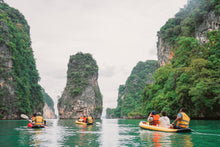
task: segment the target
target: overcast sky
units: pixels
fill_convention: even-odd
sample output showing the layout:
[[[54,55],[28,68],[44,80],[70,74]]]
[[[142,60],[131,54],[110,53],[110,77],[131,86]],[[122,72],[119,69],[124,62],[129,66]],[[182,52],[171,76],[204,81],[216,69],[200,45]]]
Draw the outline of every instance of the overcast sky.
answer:
[[[60,96],[66,85],[66,78],[67,66],[70,55],[74,55],[78,52],[88,53],[92,54],[99,67],[99,73],[98,82],[103,96],[104,108],[108,107],[112,108],[117,106],[118,86],[124,84],[134,66],[140,61],[153,60],[157,60],[157,50],[156,46],[157,38],[157,31],[165,24],[168,19],[173,17],[187,2],[187,0],[5,0],[9,5],[17,9],[24,15],[30,26],[32,45],[34,52],[34,56],[36,60],[37,68],[41,78],[40,84],[46,91],[56,102],[57,96]]]

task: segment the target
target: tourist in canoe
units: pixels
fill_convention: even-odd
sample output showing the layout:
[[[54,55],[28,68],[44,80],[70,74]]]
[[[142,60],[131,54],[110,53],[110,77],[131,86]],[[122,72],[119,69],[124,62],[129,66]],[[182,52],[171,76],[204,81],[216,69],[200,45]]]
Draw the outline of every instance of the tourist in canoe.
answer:
[[[46,120],[41,116],[41,112],[37,112],[36,115],[37,116],[33,119],[34,125],[32,126],[45,126],[46,124]]]
[[[188,128],[189,126],[190,119],[188,115],[185,113],[185,109],[183,108],[181,108],[179,113],[178,113],[177,117],[172,124],[174,127],[174,129]],[[176,121],[177,123],[175,126]]]
[[[159,126],[161,127],[170,128],[170,119],[166,116],[166,112],[164,111],[161,112],[162,117],[159,118]]]
[[[157,114],[155,110],[151,112],[148,118],[149,124],[152,125],[157,126],[159,124],[159,120],[160,116]]]
[[[84,114],[83,121],[84,122],[86,123],[87,121],[87,118]]]
[[[82,115],[78,120],[79,122],[83,122],[84,121],[84,117]]]
[[[94,121],[94,119],[90,114],[87,118],[87,123],[92,124]]]

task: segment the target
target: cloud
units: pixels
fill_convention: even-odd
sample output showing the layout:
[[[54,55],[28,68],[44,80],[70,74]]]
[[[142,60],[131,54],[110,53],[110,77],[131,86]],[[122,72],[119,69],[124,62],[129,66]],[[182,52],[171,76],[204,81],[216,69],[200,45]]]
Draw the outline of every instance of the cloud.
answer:
[[[103,78],[108,78],[114,76],[115,72],[115,68],[117,67],[110,65],[102,65],[100,68],[100,70],[99,75]]]

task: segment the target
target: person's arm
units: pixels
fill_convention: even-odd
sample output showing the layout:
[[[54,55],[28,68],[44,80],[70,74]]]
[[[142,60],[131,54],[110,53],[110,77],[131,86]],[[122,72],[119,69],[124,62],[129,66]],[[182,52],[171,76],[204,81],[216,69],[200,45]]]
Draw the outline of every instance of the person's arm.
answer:
[[[46,120],[44,119],[43,119],[45,127],[46,125]]]
[[[147,120],[149,120],[150,117],[152,117],[152,113],[150,113]]]
[[[176,119],[173,121],[172,125],[173,125],[179,120],[181,120],[181,116],[178,115]]]

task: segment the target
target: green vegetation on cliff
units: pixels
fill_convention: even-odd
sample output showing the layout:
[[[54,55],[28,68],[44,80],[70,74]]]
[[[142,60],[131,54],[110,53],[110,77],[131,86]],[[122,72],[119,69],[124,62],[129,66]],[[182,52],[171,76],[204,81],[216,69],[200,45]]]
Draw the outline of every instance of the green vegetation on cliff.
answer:
[[[142,99],[142,113],[147,116],[151,110],[155,110],[159,111],[165,110],[170,117],[175,117],[181,107],[185,107],[191,118],[220,118],[220,49],[220,31],[218,30],[208,32],[207,36],[207,43],[201,44],[194,37],[199,26],[204,20],[209,12],[214,11],[219,17],[220,11],[220,4],[219,0],[191,0],[187,6],[178,13],[176,14],[175,18],[169,19],[167,23],[162,27],[159,33],[162,38],[170,43],[172,50],[175,54],[171,62],[160,68],[155,72],[154,78],[155,82],[151,85],[147,85],[144,90],[144,93]]]
[[[70,93],[72,97],[79,95],[80,95],[85,88],[88,84],[88,77],[98,73],[98,67],[95,60],[94,60],[90,54],[77,53],[76,55],[70,57],[70,58],[68,66],[67,78],[68,80],[67,85],[67,89],[69,86],[70,90]],[[98,97],[99,95],[100,91],[96,91]]]
[[[44,96],[45,103],[47,103],[48,107],[50,107],[53,111],[55,113],[54,107],[54,103],[52,99],[46,92],[42,87],[43,98]]]
[[[91,54],[79,52],[77,54],[70,56],[67,73],[67,83],[63,93],[62,94],[61,98],[59,99],[58,106],[59,114],[60,118],[77,118],[81,116],[82,115],[90,115],[92,114],[95,118],[99,118],[101,117],[102,109],[102,97],[98,84],[97,79],[98,81],[98,67],[96,62],[93,58]]]
[[[184,37],[180,38],[176,44],[176,48],[175,55],[171,62],[160,68],[156,71],[154,76],[155,82],[151,85],[145,87],[144,95],[142,101],[143,107],[143,113],[147,115],[150,111],[155,110],[159,111],[163,110],[167,111],[167,114],[174,118],[181,107],[185,107],[190,117],[197,118],[215,118],[219,117],[220,107],[220,42],[220,31],[213,31],[208,34],[209,42],[202,45],[200,45],[196,39],[191,37]]]
[[[0,68],[0,78],[3,82],[0,88],[0,112],[1,118],[9,113],[15,113],[18,115],[21,113],[29,114],[34,111],[38,111],[42,110],[44,101],[43,96],[41,91],[41,87],[38,83],[39,79],[40,79],[36,67],[36,65],[31,46],[31,42],[30,38],[29,27],[23,15],[17,10],[8,6],[6,3],[0,3],[0,38],[1,58],[0,63],[1,61]],[[7,60],[12,60],[12,68],[6,65],[5,66],[5,62],[10,62],[2,59],[8,56]],[[8,103],[9,95],[13,95],[11,93],[15,95],[11,97],[10,103]],[[14,91],[10,92],[9,86],[13,87]],[[10,110],[12,109],[12,105],[15,110]],[[9,53],[6,51],[9,50]]]
[[[118,100],[117,108],[113,109],[107,109],[107,117],[118,117],[116,118],[125,117],[139,117],[143,114],[139,113],[141,112],[141,106],[142,106],[140,102],[141,98],[141,95],[146,84],[149,84],[153,82],[152,77],[157,67],[157,61],[151,60],[149,60],[145,62],[139,62],[133,69],[130,75],[126,81],[125,85],[120,85],[119,87]]]
[[[190,0],[188,4],[185,8],[180,9],[180,10],[175,16],[175,18],[170,18],[166,23],[160,30],[159,35],[160,33],[161,38],[172,44],[172,43],[175,44],[175,40],[180,36],[190,37],[194,37],[196,32],[203,21],[205,16],[211,11],[212,11],[213,9],[216,14],[220,14],[220,4],[219,0]]]
[[[219,17],[220,13],[220,0],[190,0],[187,6],[179,11],[174,18],[169,19],[166,24],[162,27],[158,33],[159,37],[168,42],[174,55],[170,62],[164,66],[157,69],[153,77],[154,81],[153,84],[146,84],[142,94],[141,98],[138,102],[141,106],[139,107],[134,107],[137,103],[133,98],[136,90],[138,90],[138,86],[133,89],[126,100],[125,95],[127,86],[121,85],[119,88],[119,92],[118,105],[116,109],[107,109],[107,117],[117,117],[130,116],[138,114],[138,113],[147,117],[149,113],[153,110],[160,112],[163,110],[167,111],[168,116],[175,117],[181,107],[185,107],[190,117],[193,118],[219,119],[220,115],[220,39],[220,31],[216,30],[208,32],[206,42],[207,43],[201,44],[194,36],[200,26],[209,13],[212,12]],[[132,109],[135,111],[130,111]]]

